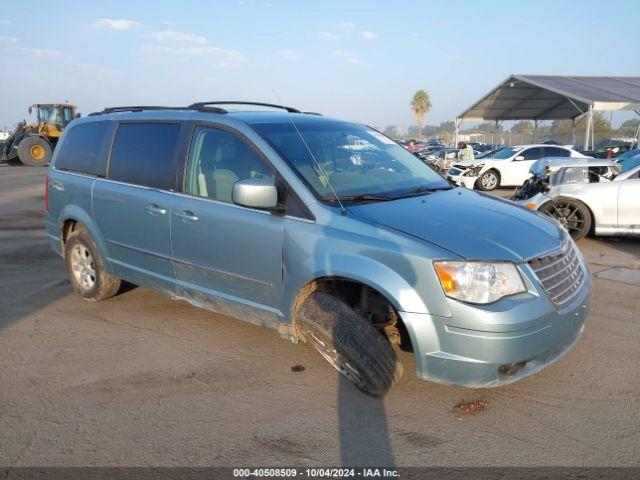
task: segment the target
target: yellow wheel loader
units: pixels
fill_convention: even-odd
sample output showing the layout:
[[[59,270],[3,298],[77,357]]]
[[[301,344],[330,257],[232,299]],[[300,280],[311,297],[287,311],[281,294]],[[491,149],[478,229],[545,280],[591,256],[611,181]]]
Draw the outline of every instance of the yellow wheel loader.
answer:
[[[24,120],[17,125],[16,129],[0,146],[0,161],[10,161],[17,158],[24,164],[30,166],[45,166],[50,162],[54,149],[64,129],[71,121],[79,116],[76,111],[76,106],[69,104],[37,104],[29,107],[30,114],[35,110],[38,123],[28,124]]]

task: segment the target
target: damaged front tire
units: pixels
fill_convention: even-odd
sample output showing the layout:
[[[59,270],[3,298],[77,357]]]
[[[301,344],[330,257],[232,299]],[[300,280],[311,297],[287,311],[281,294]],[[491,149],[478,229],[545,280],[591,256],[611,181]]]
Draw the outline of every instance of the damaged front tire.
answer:
[[[403,369],[390,342],[368,321],[339,299],[326,293],[317,291],[307,297],[296,314],[296,324],[299,331],[331,365],[363,392],[374,397],[383,397],[401,377]]]

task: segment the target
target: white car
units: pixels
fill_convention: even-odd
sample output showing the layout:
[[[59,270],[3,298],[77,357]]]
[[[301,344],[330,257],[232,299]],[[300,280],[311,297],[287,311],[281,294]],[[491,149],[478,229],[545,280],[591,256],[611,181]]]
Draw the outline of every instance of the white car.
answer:
[[[493,190],[498,187],[519,187],[531,176],[529,170],[537,160],[547,157],[586,157],[578,151],[563,146],[549,145],[522,145],[503,148],[474,162],[454,164],[447,172],[447,178],[456,184],[471,189],[477,189],[487,191]]]
[[[554,218],[577,240],[591,232],[597,235],[619,235],[640,236],[640,165],[635,165],[621,173],[621,165],[610,160],[590,159],[545,158],[533,166],[531,170],[532,176],[516,193],[513,198],[520,205],[546,214]]]

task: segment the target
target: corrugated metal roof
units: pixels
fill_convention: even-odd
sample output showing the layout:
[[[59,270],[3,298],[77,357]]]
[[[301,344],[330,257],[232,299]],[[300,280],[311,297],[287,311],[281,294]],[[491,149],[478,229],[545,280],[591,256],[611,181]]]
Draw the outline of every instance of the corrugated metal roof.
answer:
[[[636,110],[640,109],[640,77],[557,76],[535,75],[512,75],[460,115],[459,118],[485,120],[542,120],[576,118],[588,110],[590,106],[595,110],[618,110],[625,109]]]

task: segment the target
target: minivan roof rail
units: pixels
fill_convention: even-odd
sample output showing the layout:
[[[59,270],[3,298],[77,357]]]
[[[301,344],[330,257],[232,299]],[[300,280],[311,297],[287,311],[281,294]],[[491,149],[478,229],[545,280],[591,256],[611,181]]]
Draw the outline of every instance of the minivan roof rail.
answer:
[[[190,107],[178,107],[162,106],[146,105],[148,106],[140,105],[134,106],[128,106],[110,107],[106,108],[101,111],[89,114],[89,116],[93,116],[107,114],[111,113],[126,112],[138,112],[150,110],[180,110],[193,109]],[[223,109],[214,107],[208,110],[214,113],[227,113],[227,111]]]
[[[285,110],[290,113],[302,113],[301,111],[295,108],[282,105],[268,103],[256,102],[234,101],[212,101],[208,102],[199,102],[189,105],[189,108],[200,109],[209,109],[211,105],[243,105],[258,106],[274,108],[281,109]]]
[[[216,106],[219,105],[243,105],[267,107],[285,110],[290,113],[301,113],[313,115],[322,115],[315,112],[302,112],[295,108],[282,105],[268,103],[258,102],[230,101],[211,101],[209,102],[200,102],[194,103],[186,107],[150,105],[139,105],[127,106],[109,107],[105,108],[101,111],[90,113],[89,116],[94,116],[113,113],[126,112],[137,112],[153,110],[196,110],[222,114],[229,113],[226,109]]]

